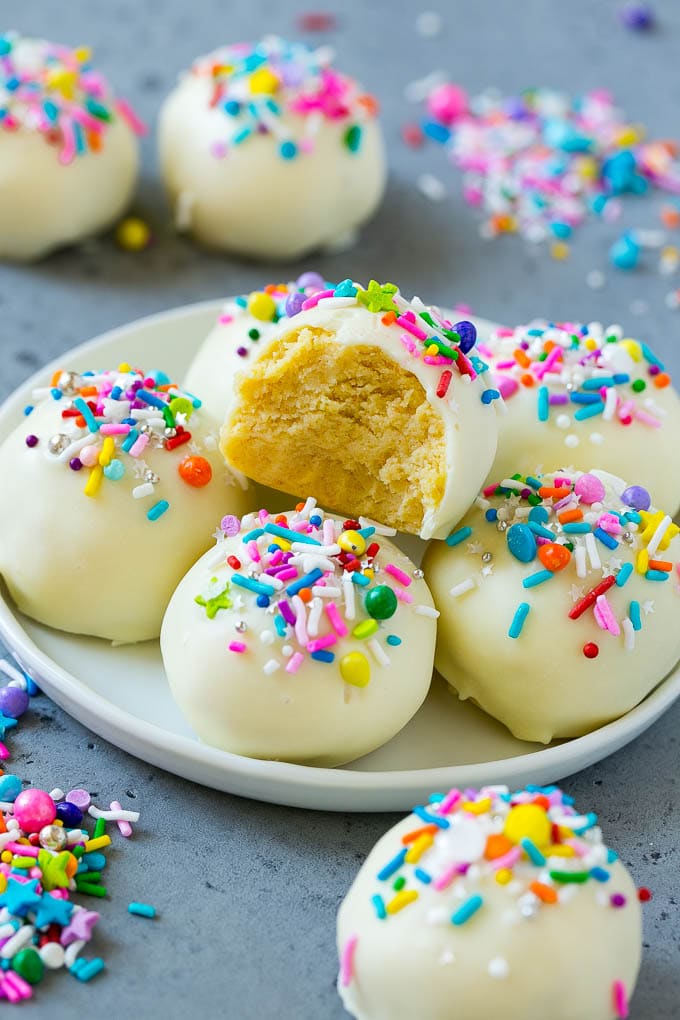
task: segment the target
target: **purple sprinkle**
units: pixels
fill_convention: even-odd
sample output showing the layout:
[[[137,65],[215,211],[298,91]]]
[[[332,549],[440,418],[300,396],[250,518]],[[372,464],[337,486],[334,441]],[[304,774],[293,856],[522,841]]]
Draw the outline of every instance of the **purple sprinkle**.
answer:
[[[610,902],[612,907],[616,908],[620,908],[624,907],[627,901],[625,895],[618,893],[614,893],[610,898]]]
[[[245,347],[241,346],[242,347],[238,347],[236,353],[241,357],[245,357],[248,355],[248,351]]]
[[[453,331],[459,334],[460,340],[459,346],[461,351],[465,354],[471,350],[475,343],[477,338],[477,333],[476,328],[473,323],[467,320],[463,320],[453,324]]]
[[[302,310],[302,305],[306,299],[305,293],[298,291],[290,294],[286,300],[285,309],[286,314],[288,317],[292,317],[298,314]]]
[[[632,485],[625,489],[621,496],[623,503],[628,506],[637,511],[648,511],[651,505],[651,497],[648,491],[644,487],[636,485]]]
[[[549,397],[549,405],[564,405],[569,403],[569,394],[551,394]]]
[[[295,614],[286,600],[281,600],[278,604],[278,608],[285,621],[292,626],[294,626],[296,621],[296,616]]]
[[[648,370],[650,376],[655,376],[660,373],[660,369],[658,365],[652,363]]]
[[[227,515],[222,518],[220,525],[220,529],[227,535],[232,537],[240,533],[240,522],[239,518],[233,515]]]
[[[297,281],[297,286],[302,289],[313,288],[317,290],[321,289],[321,290],[325,289],[325,281],[321,275],[313,271],[309,271],[302,274]]]
[[[69,462],[70,468],[75,471],[79,471],[83,466],[82,461],[77,457],[73,457]]]
[[[640,2],[629,2],[624,5],[620,12],[620,17],[621,21],[624,26],[633,30],[640,30],[645,31],[650,29],[654,23],[654,15],[652,10],[648,4]]]
[[[0,712],[7,717],[17,719],[27,710],[30,699],[28,694],[20,688],[7,686],[0,689]]]
[[[32,448],[38,445],[39,440],[37,436],[33,434],[30,434],[26,436],[25,442],[28,447]]]

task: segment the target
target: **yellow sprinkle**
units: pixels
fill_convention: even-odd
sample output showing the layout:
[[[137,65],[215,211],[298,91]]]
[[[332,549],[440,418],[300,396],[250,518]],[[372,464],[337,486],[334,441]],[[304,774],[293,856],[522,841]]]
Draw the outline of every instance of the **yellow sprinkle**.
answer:
[[[0,861],[5,864],[10,864],[12,860],[13,855],[12,855],[11,851],[4,850],[0,855]]]
[[[556,241],[551,244],[550,249],[550,253],[552,258],[559,261],[565,260],[569,256],[570,250],[569,245],[564,242]]]
[[[411,903],[418,899],[418,892],[415,890],[402,890],[396,894],[390,902],[386,906],[386,911],[390,914],[395,914]]]
[[[647,572],[649,563],[649,554],[647,549],[640,549],[637,554],[636,559],[636,571],[640,574],[644,575]]]
[[[589,351],[595,350],[598,346],[598,342],[594,338],[588,337],[584,342],[583,346]]]
[[[433,844],[433,836],[428,833],[424,833],[414,841],[407,853],[405,859],[406,863],[417,863],[421,857]]]
[[[103,468],[98,465],[91,470],[84,489],[84,494],[90,497],[95,496],[101,484],[103,473]]]
[[[464,802],[461,806],[461,810],[478,815],[488,812],[491,806],[491,797],[486,797],[474,802]]]
[[[85,852],[92,852],[103,848],[111,844],[111,838],[107,835],[103,835],[103,836],[93,839],[88,840],[85,844]]]
[[[34,858],[17,855],[15,855],[12,860],[12,866],[18,868],[25,869],[34,867],[36,862]]]
[[[347,654],[340,659],[339,666],[341,675],[344,681],[351,685],[359,687],[366,687],[370,681],[370,665],[366,657],[360,652],[355,651]]]
[[[252,94],[273,94],[278,91],[280,84],[279,78],[273,72],[267,68],[260,68],[251,75],[249,81],[250,90]]]
[[[54,825],[63,827],[63,822],[60,818],[55,818],[51,824]]]
[[[115,444],[113,438],[108,435],[104,440],[103,445],[98,458],[99,464],[103,467],[109,465],[115,450]]]
[[[132,216],[124,219],[116,226],[115,235],[116,242],[122,250],[133,252],[141,251],[149,246],[151,239],[151,231],[149,227],[141,218]]]
[[[575,850],[570,846],[561,844],[554,844],[545,849],[544,854],[547,857],[575,857]]]
[[[285,539],[278,537],[272,537],[272,540],[270,544],[277,545],[281,550],[285,552],[290,551],[291,547],[291,543]]]
[[[7,879],[4,874],[0,873],[0,893],[2,893],[6,890],[7,884]]]
[[[431,345],[426,348],[426,355],[434,357],[439,354],[439,348],[435,345]]]
[[[506,868],[501,868],[495,873],[496,882],[501,885],[505,885],[509,883],[512,879],[513,875],[511,870]]]
[[[364,576],[370,579],[374,579],[374,573],[373,569],[369,568],[366,568],[363,572]]]
[[[538,848],[545,847],[551,840],[551,823],[546,812],[540,805],[530,804],[521,804],[510,809],[506,818],[504,828],[504,835],[514,843],[519,844],[523,838],[530,838]]]
[[[642,361],[642,350],[640,344],[635,340],[631,338],[625,338],[620,341],[618,346],[624,349],[629,355],[633,361],[638,362]]]
[[[91,59],[92,52],[90,48],[85,46],[77,47],[74,54],[79,63],[88,63]]]
[[[131,368],[130,364],[126,362],[121,362],[118,367],[118,371],[125,373],[130,372]]]
[[[248,300],[247,309],[253,317],[261,321],[272,321],[276,314],[276,303],[269,293],[255,291],[251,293]]]
[[[619,131],[617,135],[617,144],[624,149],[635,145],[639,143],[641,139],[639,132],[632,126],[626,126]]]

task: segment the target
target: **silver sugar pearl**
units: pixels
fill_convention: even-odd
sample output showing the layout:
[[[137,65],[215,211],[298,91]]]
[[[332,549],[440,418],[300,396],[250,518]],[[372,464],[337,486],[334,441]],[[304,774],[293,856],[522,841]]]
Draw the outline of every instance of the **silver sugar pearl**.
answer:
[[[496,526],[498,532],[503,533],[507,530],[508,526],[507,522],[502,520],[498,520]]]
[[[70,371],[66,371],[61,373],[57,382],[57,386],[63,393],[74,394],[80,386],[80,378],[77,373]]]
[[[240,620],[235,623],[235,630],[239,633],[243,633],[247,631],[247,626],[246,621]]]
[[[62,453],[66,449],[70,442],[70,438],[63,434],[56,434],[49,438],[47,446],[48,450],[51,454],[58,455]]]
[[[491,552],[487,551],[482,554],[481,560],[482,558],[482,562],[487,563],[491,562],[493,558],[493,554]]]
[[[144,475],[144,481],[152,484],[156,484],[160,481],[160,477],[155,473],[151,470],[147,470]]]
[[[174,438],[177,434],[177,429],[170,427],[166,427],[164,430],[164,434],[165,438],[169,439]]]
[[[66,844],[67,840],[67,836],[63,827],[55,825],[47,825],[42,828],[39,833],[39,843],[44,849],[56,851],[62,850]]]
[[[414,579],[421,579],[424,577],[424,573],[422,569],[418,568],[417,568],[412,571]]]
[[[634,541],[634,537],[630,532],[624,531],[621,537],[623,542],[628,545],[632,545]]]
[[[141,422],[138,426],[138,431],[142,434],[148,434],[151,430],[150,425],[146,422]]]

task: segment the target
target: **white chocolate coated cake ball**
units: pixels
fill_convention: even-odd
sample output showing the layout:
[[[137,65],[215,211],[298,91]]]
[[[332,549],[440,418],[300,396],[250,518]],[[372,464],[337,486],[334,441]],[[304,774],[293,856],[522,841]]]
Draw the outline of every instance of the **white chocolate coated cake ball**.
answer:
[[[358,1020],[481,1020],[495,1017],[514,1020],[612,1020],[626,1016],[639,969],[642,936],[639,898],[629,873],[603,841],[595,814],[579,815],[572,800],[555,787],[533,787],[511,794],[504,786],[439,794],[389,831],[371,851],[339,909],[336,939],[340,961],[339,991],[348,1012]]]
[[[471,698],[521,739],[548,743],[553,737],[578,737],[621,716],[640,702],[680,660],[679,529],[663,511],[654,509],[648,491],[600,471],[585,473],[569,470],[539,478],[518,476],[503,479],[500,491],[491,485],[446,541],[430,545],[422,565],[440,613],[436,667],[463,699]]]
[[[160,114],[159,141],[162,172],[179,228],[189,230],[198,241],[209,246],[263,259],[293,259],[319,248],[341,248],[352,242],[359,227],[375,212],[385,187],[386,165],[375,100],[361,91],[356,82],[332,68],[329,53],[270,37],[256,44],[226,46],[196,61],[167,99]]]
[[[56,372],[51,387],[37,393],[35,407],[0,446],[0,472],[5,480],[0,508],[0,571],[18,608],[28,616],[57,629],[127,643],[157,638],[169,598],[183,574],[211,543],[216,524],[225,512],[242,512],[251,499],[242,482],[225,469],[217,447],[217,425],[159,371],[148,376],[125,365],[111,371],[88,373]]]
[[[312,491],[324,506],[355,517],[361,513],[398,530],[426,538],[444,536],[469,507],[492,462],[497,439],[495,404],[498,393],[475,349],[476,329],[470,321],[450,322],[445,314],[415,298],[409,303],[394,284],[370,281],[366,287],[347,279],[302,299],[299,309],[251,346],[243,371],[225,380],[231,392],[220,446],[228,463],[260,484],[299,495]]]
[[[674,515],[680,507],[680,445],[675,441],[680,431],[680,400],[663,363],[645,342],[628,337],[617,324],[606,328],[597,322],[552,324],[541,320],[513,329],[496,329],[482,347],[507,406],[507,414],[499,418],[499,445],[489,481],[497,481],[516,471],[533,474],[567,463],[581,470],[602,469],[622,477],[631,477],[652,492],[657,503]]]
[[[209,744],[245,756],[327,766],[348,762],[387,742],[411,719],[425,698],[431,682],[437,615],[421,572],[372,523],[341,520],[325,514],[310,499],[285,515],[251,514],[241,522],[234,518],[224,520],[225,537],[188,572],[173,595],[163,623],[160,646],[173,697],[200,738]]]
[[[26,39],[9,34],[0,37],[0,187],[0,258],[27,261],[39,258],[55,249],[107,229],[117,220],[129,205],[135,185],[138,167],[138,147],[135,135],[144,130],[127,103],[114,97],[104,77],[92,67],[88,49],[71,49],[41,40]]]

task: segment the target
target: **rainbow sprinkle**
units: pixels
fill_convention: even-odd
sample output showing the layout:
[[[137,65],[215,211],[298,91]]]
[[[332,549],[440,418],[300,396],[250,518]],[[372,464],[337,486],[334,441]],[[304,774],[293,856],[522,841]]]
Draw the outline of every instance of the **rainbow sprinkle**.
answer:
[[[406,589],[423,576],[418,568],[409,574],[392,563],[382,563],[385,555],[377,538],[396,532],[364,519],[339,521],[323,513],[311,497],[289,514],[272,515],[265,510],[244,517],[236,534],[231,519],[228,531],[219,538],[210,561],[207,585],[194,599],[210,620],[223,611],[233,615],[236,637],[225,646],[230,653],[245,656],[252,652],[248,627],[240,612],[244,605],[257,607],[262,612],[257,644],[265,643],[272,651],[262,670],[268,675],[283,667],[288,674],[295,674],[312,660],[335,668],[346,685],[362,688],[370,682],[372,669],[390,666],[390,657],[401,644],[399,637],[380,625],[384,623],[390,627],[403,613],[438,616],[436,611],[403,598]],[[349,634],[366,649],[337,655],[337,642]]]
[[[6,132],[37,131],[58,151],[58,161],[67,166],[86,153],[97,153],[103,148],[108,127],[118,118],[124,120],[135,134],[142,135],[147,130],[126,101],[114,98],[106,79],[92,67],[90,50],[84,47],[73,49],[46,41],[24,39],[14,32],[0,35],[0,128]]]
[[[195,62],[189,73],[210,82],[210,106],[224,113],[224,136],[212,144],[212,153],[217,158],[224,158],[232,150],[258,135],[268,135],[275,141],[281,159],[291,160],[314,151],[316,136],[324,120],[343,124],[342,142],[349,153],[358,152],[362,142],[362,125],[377,115],[378,108],[375,98],[363,92],[355,81],[332,68],[328,49],[313,50],[301,43],[289,43],[277,37],[270,36],[255,44],[243,43],[221,48]]]
[[[60,430],[44,441],[33,432],[25,436],[26,448],[37,453],[42,450],[47,460],[67,466],[75,473],[86,471],[83,493],[94,499],[104,484],[120,482],[125,477],[136,480],[131,490],[132,497],[146,505],[146,500],[154,500],[146,507],[146,517],[154,523],[170,510],[169,500],[155,498],[161,478],[144,461],[144,451],[182,449],[184,456],[173,468],[187,485],[200,489],[211,482],[213,474],[210,461],[199,454],[202,448],[212,451],[217,447],[217,439],[208,433],[198,445],[198,433],[192,434],[188,427],[189,421],[201,404],[199,399],[185,392],[160,371],[147,374],[123,362],[116,370],[76,372],[56,370],[49,385],[33,392],[34,401],[52,400],[61,414]],[[35,409],[34,403],[25,413],[28,417]]]

